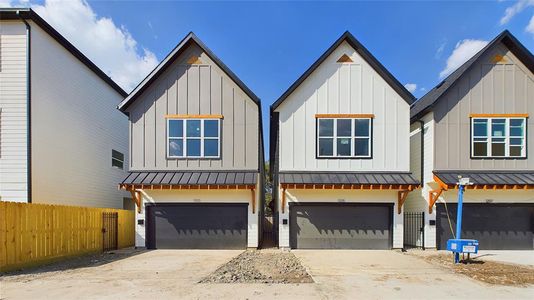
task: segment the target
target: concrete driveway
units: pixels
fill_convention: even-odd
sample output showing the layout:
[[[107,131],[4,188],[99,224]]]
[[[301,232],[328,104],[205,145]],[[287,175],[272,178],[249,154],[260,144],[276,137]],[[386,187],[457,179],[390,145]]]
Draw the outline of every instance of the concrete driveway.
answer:
[[[534,267],[534,251],[530,250],[481,250],[477,255],[473,255],[472,257],[478,259],[490,261],[502,262],[507,263],[516,264]]]
[[[168,299],[273,299],[346,299],[361,298],[378,299],[391,298],[397,299],[432,298],[437,299],[457,297],[465,298],[514,299],[532,298],[534,287],[527,288],[495,286],[480,283],[442,268],[433,266],[418,258],[393,251],[333,251],[326,250],[294,251],[295,255],[299,258],[317,283],[302,284],[197,284],[199,280],[242,252],[240,251],[195,250],[158,250],[139,252],[134,255],[100,265],[90,265],[72,269],[44,271],[0,277],[0,299],[145,299],[149,298]]]
[[[302,261],[316,282],[317,289],[322,293],[331,297],[348,298],[356,295],[360,298],[381,299],[385,298],[396,299],[426,299],[430,297],[434,299],[456,298],[487,299],[531,299],[534,294],[534,285],[527,288],[490,285],[482,283],[440,267],[432,265],[419,258],[395,251],[329,250],[299,250],[294,252]]]

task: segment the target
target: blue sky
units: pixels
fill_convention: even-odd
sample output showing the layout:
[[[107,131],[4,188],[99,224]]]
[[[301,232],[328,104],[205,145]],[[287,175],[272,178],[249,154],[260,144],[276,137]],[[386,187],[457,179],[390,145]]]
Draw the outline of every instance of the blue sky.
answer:
[[[346,29],[355,35],[402,84],[408,84],[418,98],[441,81],[443,77],[504,29],[510,30],[531,52],[534,47],[534,1],[426,2],[300,2],[244,2],[114,1],[63,2],[55,0],[45,3],[38,1],[21,4],[34,6],[40,14],[68,38],[76,39],[73,43],[127,89],[132,87],[190,31],[194,31],[262,100],[266,144],[268,135],[269,107]],[[89,34],[85,41],[78,35],[85,30],[102,32],[110,28],[109,42],[102,42],[111,46],[117,39],[122,45],[115,46],[117,52],[96,47]],[[17,1],[0,0],[17,6]],[[88,21],[84,21],[84,14],[91,15]],[[114,60],[113,56],[127,58]],[[72,18],[64,17],[73,13]],[[131,66],[126,71],[124,65]]]

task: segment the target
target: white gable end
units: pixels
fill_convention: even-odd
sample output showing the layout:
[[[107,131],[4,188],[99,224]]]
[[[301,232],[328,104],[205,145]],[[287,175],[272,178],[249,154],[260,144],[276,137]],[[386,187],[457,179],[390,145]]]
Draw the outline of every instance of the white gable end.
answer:
[[[279,143],[280,171],[409,171],[409,104],[361,57],[357,51],[345,41],[312,72],[310,76],[274,110],[279,113]],[[317,159],[316,154],[316,121],[315,114],[373,114],[372,158],[362,159]],[[343,55],[347,55],[353,62],[337,62]]]

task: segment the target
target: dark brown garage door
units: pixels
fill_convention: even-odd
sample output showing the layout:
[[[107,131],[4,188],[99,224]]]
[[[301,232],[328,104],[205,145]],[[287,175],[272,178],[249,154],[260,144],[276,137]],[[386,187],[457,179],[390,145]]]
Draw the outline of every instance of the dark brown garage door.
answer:
[[[244,249],[247,245],[247,204],[154,204],[146,206],[146,240],[148,249]]]
[[[462,238],[479,240],[480,249],[497,250],[521,250],[534,249],[534,204],[481,204],[465,203],[463,208],[462,229]],[[448,239],[452,238],[451,227],[456,232],[456,224],[457,204],[447,204],[450,218],[450,225],[447,216],[447,210],[444,204],[440,203],[436,205],[436,222],[437,226],[436,238],[436,242],[438,249],[446,249],[446,244]]]
[[[358,204],[336,203],[290,203],[290,248],[311,249],[392,249],[392,204]]]

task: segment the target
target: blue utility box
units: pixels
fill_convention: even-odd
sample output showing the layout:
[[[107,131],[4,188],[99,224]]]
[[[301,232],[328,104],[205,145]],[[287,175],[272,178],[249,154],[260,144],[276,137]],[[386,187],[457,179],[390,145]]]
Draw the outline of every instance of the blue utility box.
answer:
[[[474,253],[474,254],[478,253],[479,244],[478,240],[466,239],[449,239],[447,242],[447,250],[456,253],[470,253],[468,254]]]

